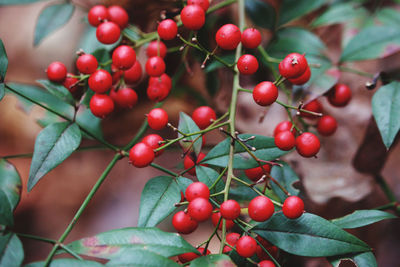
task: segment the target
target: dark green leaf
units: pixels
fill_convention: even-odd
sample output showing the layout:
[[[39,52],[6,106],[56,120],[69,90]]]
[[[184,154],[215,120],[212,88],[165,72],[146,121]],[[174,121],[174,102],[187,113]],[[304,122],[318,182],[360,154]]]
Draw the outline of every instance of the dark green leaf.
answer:
[[[5,77],[8,65],[8,58],[5,50],[4,45],[1,39],[0,40],[0,83],[3,82]],[[0,97],[0,101],[1,99],[3,97]],[[3,90],[4,92],[4,89]]]
[[[372,108],[373,114],[381,135],[383,142],[388,150],[393,142],[400,128],[400,82],[393,82],[381,87],[374,95],[372,99]]]
[[[219,175],[219,173],[213,169],[204,166],[198,165],[196,167],[196,174],[199,181],[206,184],[209,188],[216,181]],[[224,183],[222,179],[220,179],[220,180],[214,187],[211,191],[211,194],[219,192],[223,190],[225,186],[224,187]],[[222,197],[220,200],[222,201],[223,200],[223,196],[224,195],[222,195],[218,197]]]
[[[106,49],[104,48],[100,48],[102,49],[97,49],[97,50],[93,52],[93,56],[95,56],[99,63],[104,63],[109,61],[110,60],[111,60],[110,52]],[[111,72],[111,65],[109,64],[103,69],[105,69],[109,72]]]
[[[257,148],[253,153],[255,156],[262,160],[269,161],[273,160],[284,155],[289,152],[280,150],[276,147],[274,142],[274,138],[260,135],[240,134],[239,137],[245,139],[255,135],[255,138],[247,142],[248,145]],[[228,138],[216,145],[207,155],[201,162],[216,166],[226,167],[228,163],[230,146],[230,138]],[[245,169],[252,168],[258,166],[258,164],[246,151],[241,145],[236,142],[235,144],[234,167],[236,169]]]
[[[136,41],[142,38],[134,31],[134,30],[129,27],[128,27],[124,29],[123,29],[122,33],[127,36],[128,36],[130,40],[132,40]]]
[[[364,253],[351,254],[332,257],[328,258],[329,262],[335,267],[339,267],[340,264],[342,260],[350,260],[356,264],[356,266],[361,267],[377,267],[377,263],[374,254],[371,252],[362,252]]]
[[[19,239],[16,234],[12,233],[9,233],[4,235],[0,235],[0,266],[3,267],[15,266],[19,266],[21,265],[24,258],[24,252],[21,241]]]
[[[189,134],[200,131],[199,127],[196,124],[192,119],[192,118],[183,112],[180,112],[178,128],[180,132],[187,134]],[[193,149],[197,156],[199,154],[202,146],[202,139],[200,134],[196,134],[198,135],[194,135],[184,138],[186,141],[181,140],[179,141],[180,145],[184,148],[185,152],[188,149]],[[180,137],[182,136],[178,131],[178,136]],[[194,143],[193,145],[193,142],[196,138],[197,139]]]
[[[247,186],[238,184],[238,185],[233,187],[232,185],[230,189],[229,190],[229,197],[230,199],[234,199],[240,203],[245,202],[249,202],[258,195],[256,192]]]
[[[242,267],[254,267],[254,264],[253,264],[246,260],[247,259],[243,257],[238,254],[236,250],[232,250],[227,254],[230,258],[237,266]]]
[[[342,53],[340,62],[349,61],[365,60],[369,59],[382,58],[391,55],[396,52],[400,50],[400,27],[384,26],[373,26],[365,29],[358,33],[347,45],[344,49]]]
[[[252,20],[257,26],[269,29],[274,29],[276,21],[276,16],[274,7],[272,7],[269,3],[259,0],[253,0],[249,1],[245,1],[245,5],[246,11]]]
[[[190,267],[233,267],[237,266],[230,260],[229,256],[221,254],[221,255],[216,254],[214,255],[209,255],[200,257],[196,259],[191,262]]]
[[[105,266],[95,261],[82,260],[67,258],[63,258],[61,259],[53,259],[50,264],[49,266],[52,267],[98,267]],[[23,266],[26,267],[43,267],[45,262],[36,262]]]
[[[173,178],[168,176],[159,176],[151,179],[147,182],[143,190],[141,195],[139,216],[138,223],[138,227],[151,227],[155,226],[174,211],[177,208],[173,205],[179,202],[181,198],[179,186]]]
[[[66,88],[61,84],[52,82],[48,80],[37,80],[38,83],[44,86],[45,89],[47,89],[47,91],[60,99],[70,104],[70,105],[74,105],[75,103],[75,101],[73,97],[67,88]]]
[[[317,18],[312,22],[311,26],[316,27],[346,22],[366,13],[368,12],[363,7],[358,5],[354,3],[342,3],[333,5],[326,10],[322,15]]]
[[[37,182],[46,174],[60,164],[74,152],[79,147],[81,140],[81,133],[78,125],[74,123],[64,122],[52,124],[43,129],[36,138],[34,152],[31,165],[28,183],[28,191],[30,191]]]
[[[111,259],[105,266],[121,266],[154,267],[177,267],[182,266],[177,263],[166,257],[160,255],[154,252],[152,252],[144,248],[139,249],[135,249],[129,250],[129,254],[127,253],[120,257]]]
[[[181,192],[185,193],[186,188],[192,183],[193,183],[193,181],[187,178],[180,176],[176,178],[176,181],[179,187]]]
[[[5,202],[2,201],[0,205],[9,205],[9,210],[13,211],[19,202],[22,188],[21,179],[15,167],[10,163],[3,159],[1,159],[0,162],[0,191],[3,192],[6,197],[7,201]]]
[[[400,21],[399,12],[397,9],[389,8],[381,8],[376,14],[376,18],[383,24],[389,26],[393,26],[397,27],[400,26]]]
[[[93,91],[89,88],[87,88],[85,95],[83,97],[82,104],[88,108],[90,108],[90,101],[93,95],[94,95],[94,91]]]
[[[4,83],[0,83],[0,102],[2,100],[5,94],[5,87]]]
[[[0,191],[0,225],[11,226],[13,226],[13,221],[14,223],[13,216],[13,212],[8,201],[7,196],[4,191]]]
[[[349,253],[366,252],[371,250],[367,244],[348,233],[332,223],[316,215],[308,213],[304,213],[299,219],[288,219],[281,213],[275,213],[272,218],[265,222],[260,224],[255,227],[255,232],[275,245],[285,251],[289,253],[302,256],[319,257],[341,255]]]
[[[283,0],[279,11],[279,20],[278,25],[282,25],[287,23],[304,15],[322,6],[327,1],[323,0]]]
[[[124,228],[109,231],[73,242],[68,245],[68,248],[79,254],[109,259],[114,258],[121,258],[121,255],[127,255],[130,250],[144,249],[162,256],[167,257],[175,256],[187,252],[193,252],[197,253],[197,250],[188,243],[179,235],[175,233],[170,233],[164,232],[156,228]]]
[[[214,60],[209,64],[207,64],[205,69],[203,70],[207,73],[215,73],[214,71],[220,68],[222,68],[226,66],[220,62],[216,60]],[[220,57],[223,60],[229,64],[233,64],[235,61],[235,55],[233,54],[227,54],[229,55],[224,55]]]
[[[20,5],[32,3],[40,1],[44,1],[42,0],[0,0],[0,6],[3,5],[17,5],[22,4]]]
[[[207,90],[210,96],[213,97],[214,97],[216,93],[217,93],[220,86],[220,81],[218,77],[218,72],[216,71],[211,71],[213,72],[208,72],[206,75],[206,84]]]
[[[299,190],[294,187],[293,185],[297,182],[299,181],[299,177],[297,175],[289,165],[285,162],[279,161],[278,163],[284,165],[281,167],[276,165],[272,167],[271,174],[272,177],[280,183],[290,194],[291,195],[296,195],[296,197],[299,193]],[[287,195],[273,182],[269,183],[271,184],[272,188],[282,201],[284,201],[287,197]]]
[[[102,140],[104,139],[103,132],[101,126],[101,119],[93,115],[90,109],[85,109],[82,111],[80,110],[77,115],[76,119],[76,123],[84,128],[93,135],[97,137],[98,139]],[[93,138],[85,133],[83,133],[84,137],[91,139],[93,139]]]
[[[45,7],[39,16],[38,20],[36,24],[34,42],[35,46],[40,43],[42,39],[68,22],[72,15],[75,8],[75,6],[66,2],[65,4],[56,4]]]
[[[343,217],[331,220],[331,222],[340,227],[344,229],[349,229],[356,228],[368,225],[382,220],[389,219],[398,218],[392,214],[383,211],[377,210],[358,210],[356,211]]]

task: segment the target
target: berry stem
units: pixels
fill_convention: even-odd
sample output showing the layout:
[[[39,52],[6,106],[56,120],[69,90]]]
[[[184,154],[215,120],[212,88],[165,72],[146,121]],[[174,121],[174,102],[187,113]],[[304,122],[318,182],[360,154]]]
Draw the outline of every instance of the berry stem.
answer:
[[[276,104],[277,103],[282,106],[286,108],[287,109],[292,109],[296,110],[300,112],[307,113],[315,116],[322,117],[323,115],[322,113],[318,113],[314,112],[308,110],[293,106],[286,104],[278,100],[276,100]]]
[[[150,163],[150,166],[161,171],[166,173],[175,177],[177,177],[180,175],[178,174],[173,172],[159,165],[154,163]]]
[[[45,242],[47,243],[56,244],[57,242],[56,240],[45,238],[42,237],[29,234],[20,233],[16,233],[18,236],[34,240]]]
[[[345,72],[357,74],[357,75],[366,77],[370,78],[374,78],[374,74],[373,74],[366,72],[358,70],[345,66],[340,66],[338,67],[340,71]]]
[[[220,174],[214,182],[209,188],[209,190],[212,190],[221,179],[223,177],[226,172],[228,168],[226,167]]]

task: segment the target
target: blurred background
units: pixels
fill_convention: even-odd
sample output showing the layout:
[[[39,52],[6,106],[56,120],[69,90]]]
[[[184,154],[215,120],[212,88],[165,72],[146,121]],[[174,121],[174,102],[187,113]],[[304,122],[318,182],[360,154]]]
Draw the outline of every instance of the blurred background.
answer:
[[[344,108],[331,108],[324,97],[320,98],[324,111],[337,119],[339,128],[332,137],[321,137],[322,148],[317,158],[305,159],[292,152],[284,158],[295,170],[302,181],[298,185],[306,202],[306,210],[330,219],[346,215],[357,209],[370,209],[389,202],[375,181],[374,174],[381,173],[400,200],[400,146],[394,146],[389,151],[385,150],[372,118],[371,99],[374,91],[365,90],[365,85],[370,79],[350,73],[341,73],[339,81],[350,86],[354,99]],[[5,46],[9,61],[6,81],[22,83],[36,84],[35,80],[47,78],[44,70],[51,61],[63,61],[71,73],[75,71],[76,52],[84,44],[81,37],[94,33],[87,24],[85,16],[89,7],[97,3],[122,5],[129,11],[130,23],[135,24],[144,32],[155,31],[162,11],[176,12],[176,0],[153,1],[145,0],[125,1],[74,1],[76,7],[73,15],[67,24],[47,37],[37,47],[33,46],[35,24],[40,13],[51,1],[42,1],[28,5],[0,6],[0,36]],[[75,153],[62,164],[45,176],[28,194],[26,188],[31,158],[10,159],[17,169],[23,181],[22,199],[15,212],[15,231],[58,239],[93,185],[113,156],[113,152],[97,150]],[[123,158],[114,168],[69,236],[67,242],[116,228],[137,226],[141,192],[147,180],[162,173],[151,168],[134,168]],[[179,88],[173,88],[164,105],[172,124],[177,125],[180,110],[189,114],[198,106],[207,103],[222,114],[227,110],[230,99],[231,73],[219,69],[214,71],[219,82],[216,93],[209,92],[210,81],[200,67],[201,62],[188,58],[189,68],[182,77]],[[0,156],[33,152],[36,137],[42,128],[36,121],[46,115],[40,107],[28,107],[14,96],[8,93],[0,104]],[[378,266],[398,266],[398,252],[400,248],[400,228],[397,220],[388,220],[350,231],[371,246],[378,261]],[[118,111],[103,120],[102,126],[106,140],[117,145],[126,144],[135,134],[152,105],[146,97],[146,82],[142,82],[135,90],[139,93],[139,104],[129,111]],[[272,136],[273,130],[279,122],[286,119],[284,109],[276,104],[267,109],[254,105],[251,94],[240,93],[238,106],[237,127],[239,131]],[[346,29],[341,25],[330,25],[312,30],[327,46],[326,54],[333,62],[337,62],[341,52],[341,36]],[[356,63],[353,67],[370,73],[399,71],[400,63],[400,53],[393,53],[388,57]],[[229,19],[235,21],[236,5],[232,5],[212,15],[206,29],[211,43],[216,30]],[[22,238],[26,255],[25,263],[44,259],[52,248],[47,244]],[[180,165],[182,152],[177,147],[157,158],[157,163],[174,170]],[[201,224],[198,230],[185,238],[195,246],[214,230],[210,221]],[[325,259],[307,259],[293,256],[287,266],[330,266]],[[179,53],[174,53],[166,57],[167,74],[173,75],[181,63],[176,57],[180,57]],[[241,77],[241,87],[252,88],[258,79],[271,79],[270,74],[259,70],[257,79]],[[292,23],[303,26],[324,11],[323,7]],[[224,139],[222,135],[217,132],[205,135],[208,148]],[[263,43],[267,44],[273,36],[269,29],[262,29]],[[144,47],[137,50],[138,60],[144,65],[146,58]],[[169,218],[159,226],[163,230],[174,231]],[[167,129],[157,133],[166,138],[173,137],[174,133]],[[379,1],[384,5],[398,10],[399,6],[390,1]],[[279,10],[281,1],[266,1]],[[214,242],[210,248],[213,253],[218,250],[218,243]],[[82,145],[95,145],[94,141],[84,140]],[[177,41],[166,42],[169,47],[179,45]],[[365,4],[366,8],[374,8],[375,2]],[[260,122],[260,118],[265,115],[265,119]]]

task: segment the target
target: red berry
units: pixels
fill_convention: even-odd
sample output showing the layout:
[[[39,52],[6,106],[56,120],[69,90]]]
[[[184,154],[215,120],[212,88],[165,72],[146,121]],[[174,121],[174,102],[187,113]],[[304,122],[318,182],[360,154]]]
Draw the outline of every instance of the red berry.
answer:
[[[251,49],[253,49],[259,46],[261,42],[261,35],[259,31],[257,29],[253,28],[249,28],[245,30],[244,30],[241,36],[241,41],[244,47]]]
[[[124,79],[126,83],[130,84],[134,84],[140,81],[140,80],[142,76],[142,68],[140,62],[137,60],[136,60],[132,67],[125,71],[124,72]]]
[[[268,164],[266,164],[261,167],[263,168],[259,167],[258,167],[247,169],[244,171],[246,175],[250,180],[255,181],[257,181],[266,173],[264,172],[269,173],[271,169],[271,166]]]
[[[284,151],[288,151],[292,149],[295,145],[295,138],[292,132],[290,131],[282,131],[277,134],[274,139],[275,145],[280,149]]]
[[[168,89],[169,91],[172,87],[172,79],[165,73],[158,77],[150,77],[149,81],[149,85],[158,84],[164,84]]]
[[[61,62],[55,61],[56,62],[52,62],[48,67],[46,71],[47,72],[47,76],[50,81],[57,82],[63,82],[67,75],[67,69],[65,65]]]
[[[161,142],[163,141],[163,138],[157,134],[151,134],[144,137],[141,142],[144,143],[154,150],[162,146]],[[156,157],[162,154],[164,150],[160,150],[154,153]]]
[[[91,25],[95,27],[96,27],[103,22],[103,21],[108,19],[108,15],[107,8],[103,5],[95,5],[89,10],[88,15],[88,20]]]
[[[352,95],[352,93],[350,89],[347,85],[343,84],[336,84],[328,93],[327,95],[329,103],[334,106],[339,107],[343,107],[347,105],[351,99]]]
[[[297,78],[293,78],[288,80],[293,84],[298,85],[306,84],[304,83],[308,82],[311,76],[311,71],[309,67],[307,67],[306,71],[300,76]]]
[[[209,6],[209,0],[188,0],[187,3],[189,5],[199,5],[204,11],[205,13],[208,10]]]
[[[190,202],[187,209],[190,217],[199,222],[205,221],[206,220],[211,217],[212,211],[213,210],[212,206],[208,200],[204,198],[196,198]]]
[[[158,102],[162,101],[169,95],[170,91],[171,88],[167,87],[167,85],[163,83],[159,82],[155,82],[151,83],[149,81],[149,85],[147,89],[147,94],[148,98],[152,101],[156,101]],[[156,79],[159,77],[151,77]]]
[[[116,5],[114,5],[109,7],[108,8],[108,14],[109,20],[115,23],[122,29],[126,27],[129,21],[129,17],[128,14],[125,9],[120,6]]]
[[[202,255],[204,255],[204,248],[198,248],[197,250],[199,251],[201,255],[191,252],[178,255],[178,258],[181,263],[186,263],[195,259],[201,256]],[[209,255],[211,253],[207,248],[206,255]]]
[[[250,75],[255,73],[258,69],[259,65],[257,60],[254,56],[249,54],[245,54],[240,57],[237,63],[237,65],[238,69],[241,74]]]
[[[311,157],[315,156],[318,152],[320,148],[320,142],[318,138],[318,137],[311,133],[307,132],[305,132],[296,138],[296,149],[299,154],[304,157]]]
[[[98,41],[104,44],[112,44],[118,41],[119,40],[121,31],[119,26],[115,23],[110,21],[101,23],[97,28],[96,33],[96,35]]]
[[[193,175],[196,175],[196,172],[194,167],[193,167],[195,164],[191,154],[189,154],[185,156],[184,161],[184,170],[191,169],[187,172]],[[197,164],[207,155],[203,153],[201,151],[197,157],[196,165]],[[202,166],[206,166],[205,164],[201,164]]]
[[[292,53],[288,55],[280,62],[279,67],[279,71],[282,76],[288,79],[293,78],[297,78],[303,74],[307,69],[308,67],[308,63],[306,59],[303,55],[296,53]]]
[[[165,19],[158,25],[157,32],[161,39],[167,40],[171,40],[175,38],[177,34],[178,30],[178,28],[176,22],[171,19]]]
[[[264,260],[264,261],[259,262],[258,267],[274,267],[276,266],[272,261],[268,260]]]
[[[145,68],[148,75],[153,77],[157,77],[161,75],[165,72],[166,66],[164,61],[161,57],[155,56],[150,58],[149,58],[146,63]]]
[[[230,233],[226,235],[226,243],[227,243],[232,246],[235,247],[236,244],[240,237],[240,234],[236,233]],[[228,246],[225,246],[223,249],[223,253],[226,253],[232,250],[232,248]]]
[[[316,99],[313,100],[305,105],[304,105],[302,109],[310,111],[317,113],[322,113],[323,109],[323,107],[321,103]],[[299,114],[303,117],[310,118],[317,118],[318,116],[304,112],[302,112]]]
[[[105,70],[101,69],[99,69],[90,75],[88,82],[90,89],[97,93],[104,93],[108,91],[111,88],[112,84],[112,77],[110,73]]]
[[[96,71],[96,70],[98,67],[98,62],[96,58],[93,55],[89,54],[84,54],[80,56],[79,56],[76,62],[76,66],[79,71],[80,72],[84,74],[91,74]]]
[[[318,132],[322,135],[327,136],[333,135],[337,128],[337,123],[335,118],[331,116],[327,115],[323,115],[318,122],[317,127]]]
[[[195,199],[196,198],[203,198],[207,199],[210,197],[210,193],[209,189],[207,185],[201,182],[194,182],[187,187],[185,193],[186,198],[189,202]]]
[[[166,56],[167,52],[167,48],[163,42],[159,41],[154,41],[150,42],[146,50],[146,54],[150,59],[150,57],[159,56],[162,58],[163,58]]]
[[[298,218],[303,214],[304,210],[304,203],[302,199],[296,196],[291,196],[287,198],[286,199],[283,204],[282,209],[283,213],[286,217],[290,219],[294,219]]]
[[[219,212],[214,212],[211,217],[212,223],[215,227],[217,224],[221,217],[221,213]],[[230,230],[236,224],[232,221],[234,220],[227,220],[225,219],[226,230]],[[223,223],[222,219],[221,221],[218,228],[220,230],[222,230]]]
[[[207,106],[202,106],[197,108],[193,111],[192,116],[193,121],[197,124],[200,129],[204,129],[208,127],[212,122],[212,120],[216,120],[216,115],[215,111],[211,108]]]
[[[168,115],[163,109],[159,108],[154,108],[156,109],[151,110],[148,115],[147,117],[148,123],[150,127],[151,128],[155,130],[160,130],[164,128],[167,125],[168,121]]]
[[[257,244],[253,237],[247,236],[243,236],[237,241],[236,246],[237,252],[240,256],[248,258],[248,257],[252,257],[256,252]]]
[[[226,50],[233,50],[237,47],[241,40],[241,34],[240,30],[236,25],[230,24],[225,24],[217,31],[216,36],[216,41],[219,47]]]
[[[113,52],[112,57],[112,61],[113,65],[122,70],[127,70],[133,66],[136,60],[136,54],[134,50],[134,49],[129,46],[125,45],[121,45],[116,48]]]
[[[70,91],[70,93],[75,93],[78,89],[78,85],[79,79],[71,77],[68,76],[74,76],[74,74],[68,73],[62,85]]]
[[[189,234],[196,230],[197,226],[198,228],[198,222],[193,219],[186,213],[183,211],[179,211],[174,215],[172,219],[172,223],[177,232],[183,234]]]
[[[110,95],[114,101],[119,107],[126,108],[131,108],[137,104],[138,98],[137,94],[133,89],[126,87],[124,88],[120,88],[116,91],[112,90],[110,94]]]
[[[201,6],[197,5],[186,5],[182,10],[180,16],[181,16],[181,20],[183,24],[187,29],[192,30],[198,30],[204,25],[205,21],[205,12]]]
[[[154,160],[155,156],[155,155],[152,148],[146,144],[144,143],[138,143],[132,147],[129,153],[129,158],[132,164],[136,167],[142,168],[147,166]]]
[[[271,82],[267,81],[264,81],[258,84],[257,84],[253,91],[253,98],[257,104],[262,106],[266,106],[270,105],[275,102],[278,96],[278,90],[276,86]]]
[[[103,118],[112,112],[114,108],[114,103],[112,99],[108,95],[98,94],[94,94],[91,99],[89,105],[91,111],[96,117]]]
[[[286,131],[290,131],[295,135],[297,131],[296,130],[293,126],[293,124],[289,121],[282,121],[275,127],[274,132],[274,136],[276,136],[279,132]]]
[[[236,201],[231,199],[226,201],[225,201],[221,204],[220,209],[221,216],[225,219],[234,220],[239,217],[241,209],[239,203]]]
[[[248,211],[250,218],[258,222],[262,222],[267,220],[268,219],[273,215],[274,211],[274,206],[272,202],[268,197],[262,196],[258,196],[251,200],[248,206]]]

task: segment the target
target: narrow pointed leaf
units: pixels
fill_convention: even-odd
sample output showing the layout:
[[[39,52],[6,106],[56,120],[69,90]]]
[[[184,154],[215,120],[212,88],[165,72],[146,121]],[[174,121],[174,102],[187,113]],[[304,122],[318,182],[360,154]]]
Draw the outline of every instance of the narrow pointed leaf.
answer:
[[[394,215],[383,211],[377,210],[358,210],[356,211],[343,217],[331,220],[331,222],[338,226],[339,227],[345,229],[349,229],[356,228],[364,226],[387,219],[391,219],[398,218]]]
[[[174,211],[177,208],[173,205],[180,201],[181,197],[180,193],[180,189],[176,181],[172,177],[166,176],[159,176],[151,179],[147,182],[143,190],[141,195],[139,215],[138,226],[141,227],[151,227],[155,226]]]
[[[185,193],[186,188],[192,183],[193,183],[193,181],[185,177],[180,176],[176,178],[176,180],[181,192],[184,193]]]
[[[199,181],[205,184],[209,187],[214,184],[214,183],[217,179],[219,177],[219,173],[213,169],[205,166],[197,165],[196,168],[196,174]],[[219,181],[210,192],[212,194],[222,191],[224,188],[224,183],[222,179],[219,180]],[[217,197],[220,201],[223,201],[223,195],[221,195]]]
[[[10,163],[3,159],[1,159],[0,162],[0,191],[4,192],[7,198],[7,202],[11,209],[14,210],[19,202],[22,188],[21,179],[15,167]]]
[[[82,260],[75,259],[69,258],[64,258],[60,259],[53,259],[50,264],[49,266],[52,267],[98,267],[105,266],[102,264],[94,261]],[[45,262],[36,262],[26,265],[23,266],[25,267],[43,267]]]
[[[75,8],[73,4],[65,3],[63,4],[56,4],[45,7],[39,16],[38,20],[36,24],[34,40],[34,46],[38,45],[45,37],[59,28],[68,22],[72,15]]]
[[[322,6],[327,1],[323,0],[283,0],[279,11],[279,20],[278,25],[282,25],[287,23],[300,17]]]
[[[101,119],[93,115],[89,108],[79,111],[76,118],[76,122],[80,127],[84,126],[85,130],[86,130],[96,137],[101,140],[104,140],[103,131],[101,125]],[[83,136],[90,139],[94,139],[90,136],[83,132]]]
[[[62,84],[52,82],[48,80],[37,80],[37,82],[41,84],[48,92],[66,102],[70,104],[70,105],[74,105],[75,101],[73,97],[66,87],[65,88]]]
[[[5,92],[5,87],[4,83],[0,83],[0,101],[4,98]]]
[[[120,257],[111,259],[105,266],[126,266],[160,267],[177,267],[182,266],[177,263],[166,257],[160,255],[156,253],[150,251],[145,248],[140,249],[130,250],[129,253],[130,254],[126,253]]]
[[[62,122],[58,123],[52,124],[42,130],[36,138],[34,152],[31,165],[28,183],[28,191],[30,191],[33,187],[42,177],[61,163],[67,158],[79,147],[81,140],[81,133],[78,125],[74,123],[72,124],[68,122]]]
[[[299,190],[294,187],[294,183],[299,182],[299,178],[297,175],[289,165],[285,162],[279,161],[278,163],[282,164],[282,167],[281,167],[277,165],[273,166],[271,172],[271,176],[277,180],[290,194],[291,195],[296,195],[296,197],[299,193]],[[283,202],[287,197],[287,195],[273,182],[271,182],[271,186],[274,191]]]
[[[276,213],[272,218],[265,222],[258,225],[254,228],[255,232],[275,245],[285,251],[289,253],[302,256],[319,257],[333,256],[359,252],[366,252],[371,251],[367,244],[343,230],[334,224],[316,215],[308,213],[304,213],[299,219],[288,219],[281,213]]]
[[[328,260],[334,267],[339,267],[340,263],[345,260],[349,260],[353,262],[357,267],[377,267],[377,264],[376,259],[373,253],[371,252],[365,252],[361,253],[353,254],[337,256],[333,257],[329,257]]]
[[[0,235],[0,267],[16,266],[20,266],[21,265],[24,258],[24,252],[21,241],[19,239],[16,234],[12,233],[7,233],[9,234]]]
[[[393,82],[381,87],[374,95],[372,99],[372,109],[373,115],[377,124],[383,141],[383,142],[388,150],[393,142],[400,128],[400,82]]]
[[[346,22],[366,13],[367,12],[363,7],[358,5],[355,3],[341,3],[339,4],[333,5],[329,8],[320,16],[314,20],[311,24],[311,26],[316,27],[334,24]]]
[[[221,255],[216,254],[214,255],[209,255],[200,257],[196,259],[191,262],[190,267],[234,267],[236,266],[232,261],[229,256],[221,254]]]
[[[4,82],[5,77],[8,66],[8,58],[5,49],[4,45],[1,39],[0,40],[0,83]],[[1,99],[3,97],[0,97],[0,101]]]
[[[196,124],[192,119],[192,118],[183,112],[180,112],[179,122],[178,129],[183,133],[188,134],[200,131],[199,127]],[[186,141],[180,140],[179,142],[181,146],[185,149],[185,151],[188,149],[193,149],[197,156],[199,154],[202,146],[202,139],[199,134],[197,135],[192,135],[194,136],[185,137]],[[192,145],[192,143],[195,139],[197,139],[195,143]],[[182,136],[179,132],[178,135],[180,137]],[[188,142],[188,141],[192,141],[192,142]]]
[[[7,196],[4,191],[0,191],[0,225],[11,226],[13,226],[13,221],[14,223],[13,216],[13,212],[8,202]]]

